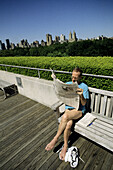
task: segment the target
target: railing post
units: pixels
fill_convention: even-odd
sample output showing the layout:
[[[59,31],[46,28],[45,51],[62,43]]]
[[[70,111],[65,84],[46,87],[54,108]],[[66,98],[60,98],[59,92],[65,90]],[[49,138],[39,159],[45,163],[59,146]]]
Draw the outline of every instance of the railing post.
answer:
[[[5,66],[5,71],[7,71],[7,66]]]
[[[38,68],[38,76],[40,80],[40,72]]]

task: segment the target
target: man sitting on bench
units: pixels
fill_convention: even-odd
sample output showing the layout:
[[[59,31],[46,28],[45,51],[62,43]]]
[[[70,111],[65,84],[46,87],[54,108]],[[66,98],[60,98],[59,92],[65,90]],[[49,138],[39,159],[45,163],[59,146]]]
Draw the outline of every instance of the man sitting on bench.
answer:
[[[54,147],[57,142],[59,137],[62,133],[64,130],[64,145],[60,154],[60,158],[63,160],[65,159],[65,155],[68,147],[68,140],[71,133],[71,129],[73,122],[73,120],[77,120],[78,119],[84,115],[86,110],[86,99],[90,99],[89,98],[88,86],[84,83],[80,81],[81,79],[82,74],[82,70],[78,67],[74,69],[72,73],[72,80],[71,82],[67,82],[67,84],[71,84],[75,82],[76,80],[78,84],[79,89],[78,87],[77,91],[77,95],[78,93],[80,97],[80,105],[78,110],[77,111],[74,107],[68,106],[66,106],[65,110],[66,108],[64,115],[63,113],[62,119],[59,125],[59,127],[57,133],[53,139],[52,138],[51,142],[44,148],[48,151],[54,148]]]

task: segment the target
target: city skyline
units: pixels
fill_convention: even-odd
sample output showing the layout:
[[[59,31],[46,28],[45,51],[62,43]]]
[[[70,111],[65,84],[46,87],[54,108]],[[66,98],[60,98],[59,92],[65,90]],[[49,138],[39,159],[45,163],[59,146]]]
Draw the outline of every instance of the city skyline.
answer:
[[[66,37],[64,34],[62,34],[59,36],[56,35],[54,41],[51,34],[46,34],[46,41],[43,40],[42,39],[40,44],[38,40],[34,41],[31,43],[29,43],[27,39],[23,39],[19,42],[16,44],[15,44],[11,42],[10,42],[9,38],[8,40],[7,38],[5,43],[0,40],[0,50],[4,50],[6,49],[11,50],[9,49],[14,49],[15,47],[28,48],[43,46],[49,46],[56,43],[61,43],[61,44],[65,42],[69,42],[71,43],[75,41],[83,41],[82,39],[78,39],[76,35],[76,33],[77,32],[73,31],[73,34],[70,30],[69,37],[67,40]],[[86,40],[100,40],[109,39],[113,39],[113,37],[106,37],[102,35],[101,36],[90,38],[92,39],[87,38]]]
[[[29,43],[38,40],[41,44],[41,40],[46,41],[46,34],[51,34],[54,40],[56,35],[59,36],[63,33],[68,40],[69,38],[69,32],[73,30],[77,33],[77,38],[83,40],[87,38],[91,39],[91,38],[103,35],[106,37],[113,37],[113,1],[111,0],[93,0],[95,1],[89,0],[84,1],[82,0],[77,1],[73,0],[57,0],[59,1],[51,0],[37,0],[39,1],[33,0],[24,0],[16,1],[12,0],[10,1],[6,0],[0,2],[0,19],[1,23],[0,30],[0,39],[4,43],[6,39],[10,39],[10,43],[11,42],[15,44],[19,43],[23,39],[27,39]]]
[[[46,34],[46,41],[43,40],[42,39],[40,44],[38,40],[34,41],[31,43],[29,43],[27,39],[22,39],[19,44],[19,42],[16,44],[15,44],[9,41],[11,40],[7,39],[6,38],[6,43],[2,42],[2,40],[0,40],[0,51],[2,48],[2,50],[6,49],[10,50],[8,49],[14,49],[16,47],[20,47],[24,48],[29,47],[27,48],[31,47],[29,48],[34,47],[39,47],[40,45],[43,46],[48,46],[58,42],[61,43],[68,42],[72,42],[77,41],[77,39],[75,31],[72,32],[74,33],[70,32],[69,35],[69,39],[66,39],[66,38],[64,34],[62,34],[59,36],[56,35],[54,41],[51,34]]]

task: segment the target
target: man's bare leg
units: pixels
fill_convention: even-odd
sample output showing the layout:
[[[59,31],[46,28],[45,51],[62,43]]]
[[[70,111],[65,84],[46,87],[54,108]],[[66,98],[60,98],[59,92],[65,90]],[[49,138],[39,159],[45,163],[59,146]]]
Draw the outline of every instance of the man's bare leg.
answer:
[[[59,136],[61,135],[67,124],[67,118],[65,116],[65,114],[64,114],[62,119],[59,125],[57,133],[55,136],[47,146],[46,146],[45,150],[49,151],[49,150],[53,149],[58,140]]]
[[[60,156],[61,160],[65,160],[66,150],[67,152],[68,146],[68,140],[71,133],[71,127],[73,123],[73,121],[72,120],[68,121],[68,122],[64,132],[64,145],[60,154]]]
[[[56,135],[52,140],[46,147],[45,149],[48,151],[52,149],[53,149],[53,148],[57,142],[59,137],[62,133],[63,131],[66,127],[68,121],[71,120],[80,118],[82,116],[82,112],[80,111],[78,111],[74,109],[70,111],[68,110],[67,109],[62,117],[61,123],[60,124]]]

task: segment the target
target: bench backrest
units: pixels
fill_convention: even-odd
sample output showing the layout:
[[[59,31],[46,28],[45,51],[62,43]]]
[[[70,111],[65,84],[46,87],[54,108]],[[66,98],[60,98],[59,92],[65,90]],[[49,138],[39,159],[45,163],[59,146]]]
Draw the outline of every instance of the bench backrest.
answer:
[[[93,113],[94,112],[102,115],[105,116],[112,118],[113,118],[113,92],[109,91],[103,90],[98,89],[89,87],[90,97],[91,101],[90,99],[90,105],[91,113]]]

